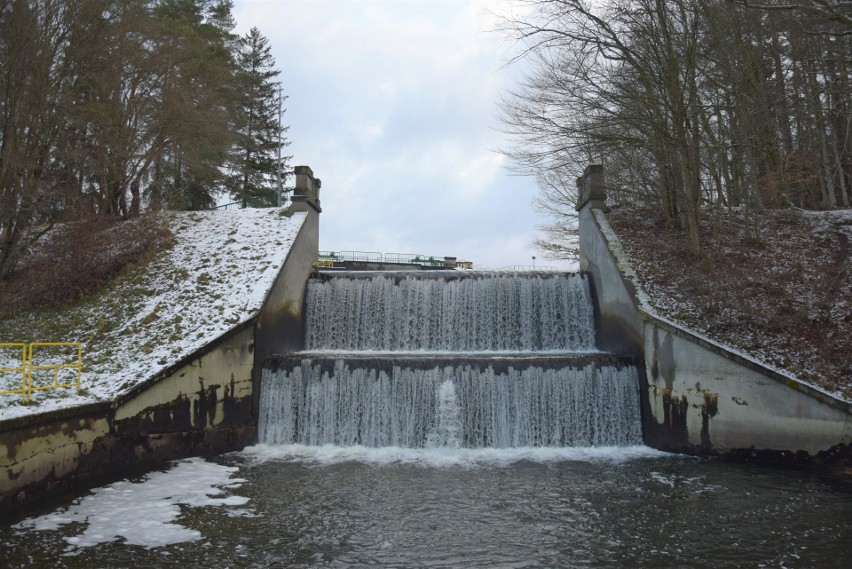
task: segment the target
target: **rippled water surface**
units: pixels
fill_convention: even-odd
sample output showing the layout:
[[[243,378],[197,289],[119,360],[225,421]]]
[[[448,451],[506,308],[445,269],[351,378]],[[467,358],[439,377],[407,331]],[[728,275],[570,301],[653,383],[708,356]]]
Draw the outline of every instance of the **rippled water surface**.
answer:
[[[159,483],[161,489],[138,495],[148,514],[119,503],[93,510],[121,492],[134,505],[134,491],[145,485],[124,483],[98,491],[90,506],[78,498],[76,509],[64,506],[47,513],[54,529],[36,529],[38,517],[0,529],[0,558],[5,557],[4,567],[346,567],[350,566],[429,567],[846,567],[852,550],[852,482],[847,478],[662,455],[646,449],[470,450],[431,450],[261,446],[207,462],[180,463],[147,484]],[[161,495],[179,495],[202,483],[227,487],[213,499],[183,498],[173,526],[146,527],[146,519],[155,517]],[[95,525],[97,516],[111,517],[106,529],[125,524],[133,536],[87,545],[86,528]],[[184,531],[190,541],[161,545],[145,541],[146,531],[163,540]]]

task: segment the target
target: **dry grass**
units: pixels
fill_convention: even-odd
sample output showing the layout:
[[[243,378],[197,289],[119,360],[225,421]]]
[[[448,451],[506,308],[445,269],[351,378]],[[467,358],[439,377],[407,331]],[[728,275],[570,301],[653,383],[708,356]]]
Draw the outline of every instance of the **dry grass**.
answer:
[[[162,216],[151,214],[125,221],[92,217],[56,226],[25,258],[0,289],[0,319],[42,308],[66,306],[101,289],[104,285],[128,267],[141,263],[169,244],[170,234]]]
[[[705,254],[700,258],[690,257],[684,237],[655,219],[653,211],[627,206],[613,209],[607,217],[632,259],[643,286],[660,312],[722,342],[743,350],[764,361],[824,388],[852,399],[852,211],[824,212],[820,214],[789,210],[768,211],[761,213],[757,235],[747,235],[745,221],[739,211],[706,212],[702,229]]]

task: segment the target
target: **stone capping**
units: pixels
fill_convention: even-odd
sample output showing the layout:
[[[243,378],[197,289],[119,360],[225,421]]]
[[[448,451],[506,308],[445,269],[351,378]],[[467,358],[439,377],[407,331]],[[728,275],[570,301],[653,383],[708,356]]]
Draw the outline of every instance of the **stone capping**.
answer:
[[[104,400],[71,407],[65,407],[43,412],[20,416],[0,421],[0,433],[28,427],[50,423],[55,421],[70,420],[80,417],[111,413],[115,406],[115,400]]]
[[[601,352],[566,352],[562,353],[540,352],[497,352],[493,353],[471,352],[366,352],[306,351],[297,353],[273,354],[267,356],[264,362],[264,369],[275,369],[283,365],[290,365],[308,361],[342,361],[355,364],[364,363],[371,365],[381,362],[389,366],[407,366],[422,368],[442,368],[459,362],[486,367],[503,367],[523,364],[548,368],[579,367],[594,364],[617,365],[641,365],[641,361],[632,354]]]
[[[852,402],[846,401],[783,372],[773,368],[745,354],[725,346],[685,326],[662,317],[649,305],[638,278],[632,268],[623,247],[609,224],[603,209],[599,209],[591,216],[614,261],[619,274],[643,323],[651,324],[679,337],[699,345],[721,356],[822,402],[840,411],[852,415]]]

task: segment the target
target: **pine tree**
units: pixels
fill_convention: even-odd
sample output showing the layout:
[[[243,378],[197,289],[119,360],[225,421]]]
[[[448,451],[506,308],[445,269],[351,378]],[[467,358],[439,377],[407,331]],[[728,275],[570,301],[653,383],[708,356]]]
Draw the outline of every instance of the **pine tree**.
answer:
[[[229,26],[234,25],[229,13],[230,3],[210,0],[161,0],[157,9],[163,40],[157,48],[160,59],[169,67],[164,75],[158,124],[161,141],[154,167],[153,193],[158,191],[164,204],[173,209],[205,209],[215,204],[217,194],[223,190],[225,181],[222,168],[225,164],[237,134],[233,129],[240,86],[237,82],[234,55],[230,47],[232,36]]]
[[[237,60],[241,97],[238,113],[238,138],[234,151],[234,163],[229,184],[231,192],[244,205],[274,205],[276,201],[279,145],[285,146],[289,144],[284,135],[286,127],[279,127],[279,111],[282,100],[287,99],[280,94],[279,84],[274,80],[281,72],[275,68],[275,61],[270,51],[269,41],[254,26],[241,41]],[[280,166],[282,179],[287,175],[289,168],[288,157],[282,157]]]

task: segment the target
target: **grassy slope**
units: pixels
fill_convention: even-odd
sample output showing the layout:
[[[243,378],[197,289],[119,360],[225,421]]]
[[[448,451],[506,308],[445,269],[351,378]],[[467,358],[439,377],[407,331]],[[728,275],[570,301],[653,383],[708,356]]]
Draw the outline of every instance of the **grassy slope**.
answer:
[[[247,209],[233,211],[170,213],[167,222],[171,238],[165,242],[166,248],[128,265],[102,287],[68,304],[36,307],[0,319],[0,342],[83,342],[83,392],[78,394],[72,389],[54,389],[37,392],[32,405],[20,405],[20,395],[0,395],[0,419],[113,398],[208,343],[252,316],[260,308],[302,224],[304,214],[287,215],[279,209]],[[0,364],[20,365],[20,350],[0,350]],[[41,362],[68,360],[68,350],[43,350]],[[0,385],[8,387],[20,384],[20,374],[0,374]],[[52,377],[41,377],[42,382],[52,381]]]
[[[705,256],[701,258],[690,257],[684,237],[655,220],[654,212],[624,206],[614,208],[607,217],[622,242],[652,303],[660,313],[807,381],[848,399],[852,399],[852,226],[852,211],[814,213],[795,210],[773,211],[761,213],[758,235],[747,235],[741,213],[725,211],[716,216],[709,212],[704,219],[703,232]]]

